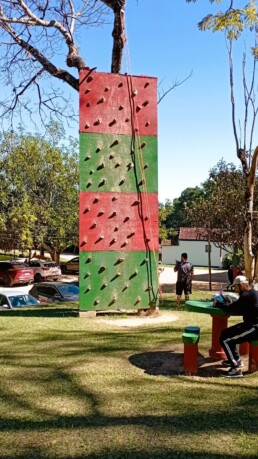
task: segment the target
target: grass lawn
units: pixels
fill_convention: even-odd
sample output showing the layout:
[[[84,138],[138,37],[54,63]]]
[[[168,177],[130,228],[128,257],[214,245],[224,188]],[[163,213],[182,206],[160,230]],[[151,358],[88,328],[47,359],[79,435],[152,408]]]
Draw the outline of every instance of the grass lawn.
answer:
[[[174,322],[160,324],[152,322],[146,326],[122,328],[115,323],[118,318],[106,316],[92,319],[44,317],[1,317],[1,335],[0,350],[1,356],[0,457],[11,459],[35,458],[40,459],[69,458],[116,459],[120,458],[147,459],[167,458],[192,459],[231,459],[235,458],[252,459],[258,457],[257,433],[258,429],[258,373],[236,380],[227,380],[217,377],[191,377],[159,371],[158,360],[171,359],[182,354],[181,333],[185,325],[201,325],[200,354],[209,355],[211,318],[207,315],[189,313],[183,310],[174,312],[177,318]],[[175,305],[170,296],[162,300],[161,314],[167,314]],[[195,292],[194,297],[210,297],[208,292]]]

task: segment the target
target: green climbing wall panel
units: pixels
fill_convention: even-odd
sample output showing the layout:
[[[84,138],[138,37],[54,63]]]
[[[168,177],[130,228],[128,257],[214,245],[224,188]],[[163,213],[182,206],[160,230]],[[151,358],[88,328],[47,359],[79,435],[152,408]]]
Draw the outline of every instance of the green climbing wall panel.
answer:
[[[147,253],[143,251],[119,252],[82,252],[80,256],[80,310],[140,309],[158,305],[158,286],[156,272],[156,265],[158,258],[158,252],[151,252]]]
[[[134,192],[143,190],[153,193],[158,191],[157,174],[157,137],[149,136],[143,136],[136,142],[133,136],[108,134],[80,133],[80,191],[103,191]]]

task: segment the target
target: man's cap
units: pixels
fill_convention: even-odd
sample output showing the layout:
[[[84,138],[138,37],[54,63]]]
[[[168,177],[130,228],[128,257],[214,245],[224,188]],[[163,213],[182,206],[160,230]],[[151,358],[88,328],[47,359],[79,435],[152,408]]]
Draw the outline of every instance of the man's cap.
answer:
[[[242,275],[237,276],[234,280],[233,285],[233,286],[241,284],[249,284],[249,283],[246,277]]]

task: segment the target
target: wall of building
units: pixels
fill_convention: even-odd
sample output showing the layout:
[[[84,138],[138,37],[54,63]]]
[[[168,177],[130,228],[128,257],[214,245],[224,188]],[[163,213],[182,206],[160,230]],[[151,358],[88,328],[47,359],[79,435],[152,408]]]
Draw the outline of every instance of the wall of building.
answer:
[[[188,260],[195,266],[208,266],[208,254],[205,250],[208,244],[207,241],[180,241],[178,246],[162,246],[162,263],[174,265],[176,260],[180,260],[181,256],[181,253],[186,252],[188,255]],[[211,244],[211,267],[221,267],[221,263],[222,259],[227,252],[218,248],[213,244]]]

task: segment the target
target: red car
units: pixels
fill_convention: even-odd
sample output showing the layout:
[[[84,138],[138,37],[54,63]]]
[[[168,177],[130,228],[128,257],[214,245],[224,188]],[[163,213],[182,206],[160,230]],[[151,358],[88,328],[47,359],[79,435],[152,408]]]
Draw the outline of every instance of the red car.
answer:
[[[0,262],[0,282],[6,286],[11,286],[15,284],[29,284],[33,282],[34,278],[34,270],[22,263],[17,263],[8,261]]]

